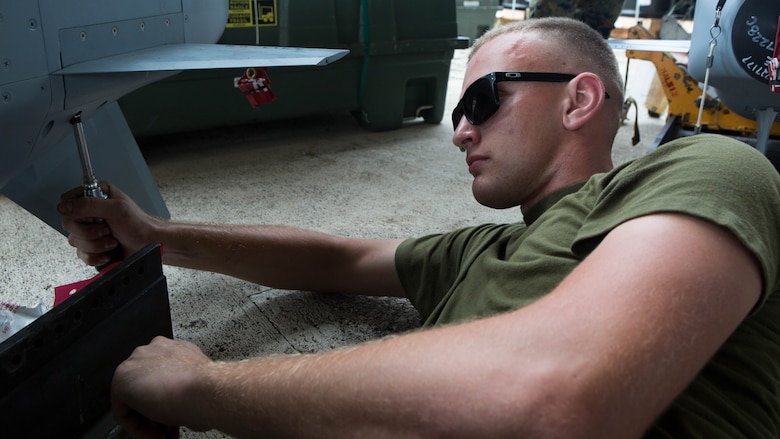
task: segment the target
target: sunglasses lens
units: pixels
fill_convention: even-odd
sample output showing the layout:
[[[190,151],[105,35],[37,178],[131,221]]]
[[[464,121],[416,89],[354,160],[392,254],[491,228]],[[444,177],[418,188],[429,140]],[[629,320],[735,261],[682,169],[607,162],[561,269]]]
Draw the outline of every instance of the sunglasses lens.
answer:
[[[456,129],[462,117],[465,116],[470,123],[474,125],[478,125],[484,122],[494,114],[498,110],[499,106],[493,94],[493,85],[491,80],[485,76],[477,80],[466,89],[462,98],[452,112],[453,128]]]
[[[457,106],[454,109],[452,113],[452,117],[453,129],[457,129],[457,127],[464,114],[463,115],[463,111],[461,108],[461,102],[459,102]]]

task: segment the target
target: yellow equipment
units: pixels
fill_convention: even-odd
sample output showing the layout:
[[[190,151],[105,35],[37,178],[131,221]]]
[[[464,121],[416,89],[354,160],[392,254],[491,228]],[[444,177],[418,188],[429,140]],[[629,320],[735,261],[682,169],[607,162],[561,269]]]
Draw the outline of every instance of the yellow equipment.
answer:
[[[656,69],[658,83],[654,86],[659,87],[665,97],[668,114],[668,118],[676,118],[682,129],[693,130],[697,120],[702,92],[698,82],[690,76],[685,67],[679,64],[672,53],[651,51],[626,50],[626,57],[630,59],[640,59],[652,62]],[[704,112],[702,116],[702,125],[706,131],[746,136],[751,136],[757,134],[757,121],[740,116],[715,97],[708,95],[705,99]],[[649,39],[653,38],[649,32],[641,26],[637,25],[628,29],[628,39]],[[774,122],[770,131],[770,136],[780,136],[780,122]],[[663,104],[656,106],[648,106],[649,110],[659,114],[663,112]],[[652,100],[653,92],[652,87],[648,97]]]

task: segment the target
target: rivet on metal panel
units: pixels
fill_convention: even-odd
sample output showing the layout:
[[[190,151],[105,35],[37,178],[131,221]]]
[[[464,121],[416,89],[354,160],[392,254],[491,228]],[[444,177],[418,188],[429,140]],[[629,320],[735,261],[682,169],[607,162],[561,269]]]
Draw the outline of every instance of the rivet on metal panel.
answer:
[[[112,33],[115,37],[117,35],[118,31],[117,27],[115,26],[113,26],[112,29]]]
[[[80,37],[82,41],[85,41],[87,37],[87,35],[85,31],[83,31],[80,33]]]
[[[36,19],[32,18],[28,20],[28,25],[29,29],[34,30],[38,27],[38,24]]]
[[[145,22],[141,22],[140,25],[140,30],[143,31],[145,30]]]

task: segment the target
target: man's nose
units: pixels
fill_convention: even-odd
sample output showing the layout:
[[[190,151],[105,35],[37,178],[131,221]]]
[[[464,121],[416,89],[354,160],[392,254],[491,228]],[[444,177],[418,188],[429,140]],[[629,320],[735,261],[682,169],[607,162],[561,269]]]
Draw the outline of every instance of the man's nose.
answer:
[[[469,145],[475,141],[475,127],[471,124],[468,121],[465,117],[461,117],[461,119],[458,123],[453,134],[452,143],[462,151],[466,151]]]

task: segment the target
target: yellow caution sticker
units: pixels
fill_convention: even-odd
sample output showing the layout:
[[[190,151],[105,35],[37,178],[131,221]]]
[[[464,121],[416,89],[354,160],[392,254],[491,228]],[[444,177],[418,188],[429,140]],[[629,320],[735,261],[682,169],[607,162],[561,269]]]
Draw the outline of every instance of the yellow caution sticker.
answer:
[[[226,28],[264,26],[278,26],[276,0],[229,0],[229,13]]]

